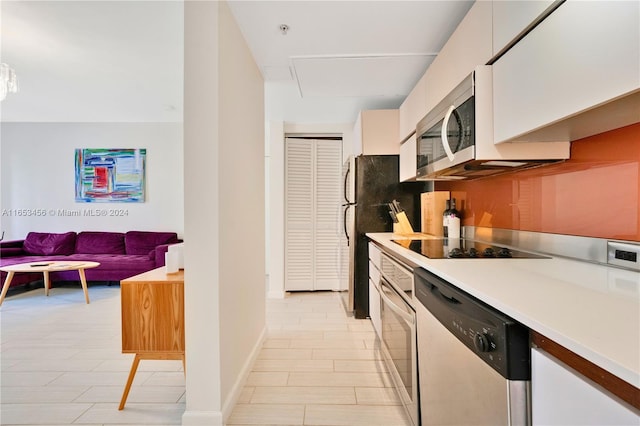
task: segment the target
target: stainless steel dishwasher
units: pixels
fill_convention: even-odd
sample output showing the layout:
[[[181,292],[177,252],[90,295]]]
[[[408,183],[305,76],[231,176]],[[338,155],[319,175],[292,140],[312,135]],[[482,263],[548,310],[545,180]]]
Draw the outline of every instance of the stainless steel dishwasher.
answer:
[[[530,392],[530,354],[528,329],[519,323],[426,270],[419,268],[414,271],[415,283],[416,304],[421,425],[488,425],[531,425]]]

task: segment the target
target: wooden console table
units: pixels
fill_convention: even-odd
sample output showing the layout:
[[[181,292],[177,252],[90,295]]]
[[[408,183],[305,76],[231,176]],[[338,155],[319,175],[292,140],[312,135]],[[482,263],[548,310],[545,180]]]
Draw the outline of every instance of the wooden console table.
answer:
[[[184,271],[166,274],[164,266],[121,281],[122,341],[122,353],[136,353],[118,410],[124,408],[140,360],[167,360],[171,359],[182,360],[185,369],[184,303]]]

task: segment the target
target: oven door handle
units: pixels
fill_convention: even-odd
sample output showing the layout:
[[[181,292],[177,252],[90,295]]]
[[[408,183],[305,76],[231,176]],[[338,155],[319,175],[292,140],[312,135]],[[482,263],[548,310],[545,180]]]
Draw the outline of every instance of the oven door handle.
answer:
[[[383,300],[388,307],[402,318],[406,322],[411,326],[415,325],[415,316],[409,313],[404,309],[403,309],[395,303],[385,294],[387,291],[392,292],[396,292],[385,281],[385,280],[381,278],[380,283],[380,295]]]
[[[441,139],[442,145],[447,156],[450,161],[454,161],[455,157],[451,149],[449,144],[447,130],[448,132],[448,124],[451,116],[455,109],[455,105],[451,105],[447,111],[444,118],[441,131]]]
[[[413,281],[413,271],[409,267],[402,264],[397,261],[382,251],[381,255],[384,259],[384,261],[387,261],[395,267],[395,270],[400,272],[408,277]],[[381,268],[383,269],[382,273],[388,280],[390,279],[384,271],[385,268]]]

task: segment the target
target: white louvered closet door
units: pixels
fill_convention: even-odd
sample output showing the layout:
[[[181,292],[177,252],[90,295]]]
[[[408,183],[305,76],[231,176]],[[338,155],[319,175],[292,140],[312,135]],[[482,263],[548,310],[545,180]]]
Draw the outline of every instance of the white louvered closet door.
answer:
[[[306,139],[286,138],[286,157],[285,254],[285,291],[310,290],[340,290],[341,215],[342,179],[342,141],[338,140]]]

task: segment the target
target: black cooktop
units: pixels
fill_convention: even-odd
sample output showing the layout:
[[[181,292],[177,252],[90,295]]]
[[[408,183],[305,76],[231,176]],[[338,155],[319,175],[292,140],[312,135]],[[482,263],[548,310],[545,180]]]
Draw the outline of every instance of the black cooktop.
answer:
[[[500,258],[548,258],[550,257],[537,254],[468,239],[449,239],[444,238],[440,239],[412,240],[391,240],[394,242],[406,248],[429,258],[435,259],[448,258],[479,258],[483,259]]]

